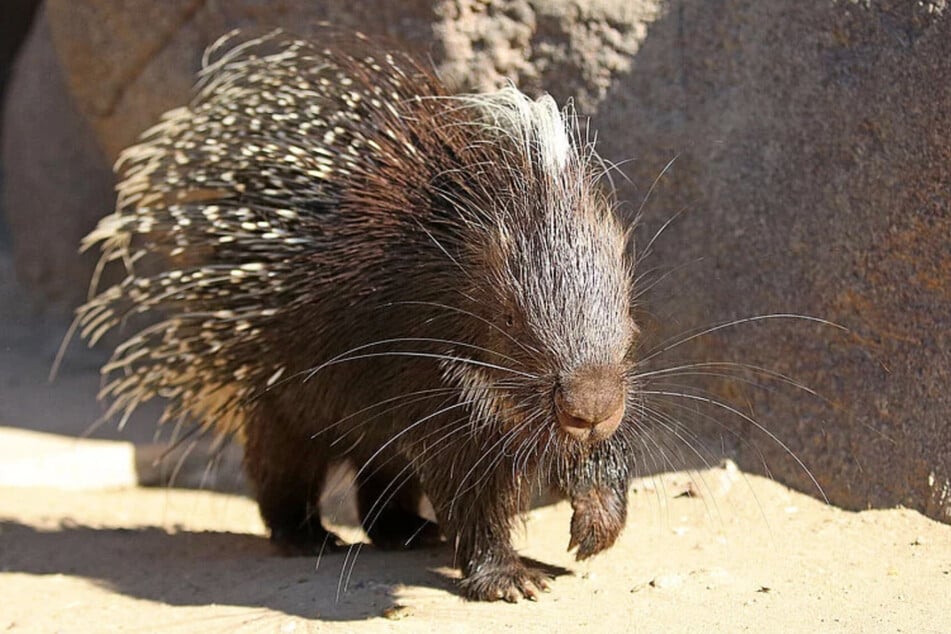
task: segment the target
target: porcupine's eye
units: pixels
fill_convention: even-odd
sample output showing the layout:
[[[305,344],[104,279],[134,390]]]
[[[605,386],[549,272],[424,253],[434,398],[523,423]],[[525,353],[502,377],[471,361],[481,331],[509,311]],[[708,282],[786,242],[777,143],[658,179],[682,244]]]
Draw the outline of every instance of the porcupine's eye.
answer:
[[[515,319],[514,321],[514,316],[510,313],[505,313],[503,316],[504,324],[506,328],[511,329],[514,325]]]

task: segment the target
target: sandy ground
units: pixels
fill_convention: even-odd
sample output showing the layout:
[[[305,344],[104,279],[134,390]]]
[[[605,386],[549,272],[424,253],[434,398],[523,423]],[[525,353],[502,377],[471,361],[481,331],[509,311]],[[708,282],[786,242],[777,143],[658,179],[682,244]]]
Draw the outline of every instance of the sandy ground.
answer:
[[[241,495],[173,488],[143,488],[141,482],[163,482],[164,476],[151,465],[158,450],[149,421],[133,421],[125,431],[103,426],[96,441],[74,439],[101,413],[95,402],[97,355],[73,349],[56,384],[45,379],[65,324],[38,318],[10,282],[8,263],[0,257],[0,426],[0,479],[0,632],[224,632],[443,631],[818,632],[951,632],[951,528],[907,510],[843,511],[764,479],[725,468],[660,476],[635,484],[628,527],[614,548],[591,562],[575,563],[566,551],[570,509],[563,503],[533,510],[517,536],[522,552],[558,573],[551,591],[534,604],[470,604],[457,597],[450,549],[385,554],[368,546],[316,559],[274,557],[253,502]],[[233,457],[208,480],[199,454],[186,462],[176,482],[242,490]],[[344,524],[338,532],[353,543],[362,539],[359,530]],[[346,505],[331,504],[345,522]]]
[[[254,504],[245,497],[203,491],[134,488],[75,492],[51,488],[0,487],[0,632],[167,632],[498,631],[768,632],[951,632],[951,528],[907,510],[845,512],[761,478],[722,468],[691,474],[675,473],[637,483],[631,495],[632,521],[614,548],[595,560],[578,565],[565,551],[571,509],[564,503],[532,510],[517,538],[523,554],[553,568],[558,578],[538,603],[471,604],[456,596],[449,548],[393,554],[367,547],[317,559],[273,557]],[[358,530],[345,526],[337,530],[349,540],[360,540]]]

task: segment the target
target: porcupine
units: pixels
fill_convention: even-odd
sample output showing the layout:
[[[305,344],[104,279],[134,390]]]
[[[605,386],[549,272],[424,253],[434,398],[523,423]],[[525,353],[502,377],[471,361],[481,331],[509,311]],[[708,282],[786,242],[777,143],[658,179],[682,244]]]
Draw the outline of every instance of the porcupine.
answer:
[[[454,95],[410,56],[378,47],[359,34],[324,46],[276,32],[233,45],[224,39],[206,52],[193,101],[169,112],[118,160],[118,205],[82,243],[102,246],[101,267],[117,260],[125,268],[125,279],[99,292],[97,273],[90,299],[77,313],[77,325],[90,345],[140,312],[160,317],[118,346],[102,371],[109,416],[125,416],[155,396],[167,398],[163,420],[187,417],[244,442],[247,473],[272,540],[289,553],[314,553],[337,540],[322,526],[318,501],[328,465],[349,460],[356,470],[357,501],[363,525],[374,545],[403,548],[445,537],[454,545],[463,595],[474,600],[534,598],[549,578],[521,560],[511,544],[510,529],[538,487],[550,487],[571,500],[570,546],[582,560],[611,546],[624,526],[638,421],[634,366],[638,331],[631,309],[633,261],[629,227],[620,220],[595,150],[570,108],[560,110],[549,95],[533,100],[512,86],[487,94]],[[431,501],[438,528],[417,515],[422,494]]]

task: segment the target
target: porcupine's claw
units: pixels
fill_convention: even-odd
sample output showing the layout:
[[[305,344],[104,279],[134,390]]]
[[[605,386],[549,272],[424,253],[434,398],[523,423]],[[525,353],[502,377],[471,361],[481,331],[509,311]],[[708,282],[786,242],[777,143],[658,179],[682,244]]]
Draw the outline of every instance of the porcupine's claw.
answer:
[[[625,525],[626,515],[626,500],[610,489],[593,489],[587,493],[573,498],[571,502],[574,512],[571,523],[571,536],[568,548],[569,552],[577,547],[576,559],[580,561],[588,558],[612,546]]]
[[[543,571],[526,566],[521,560],[516,559],[508,563],[488,566],[469,574],[461,583],[462,593],[467,599],[491,601],[502,600],[511,603],[516,603],[523,597],[532,601],[536,601],[540,592],[548,592],[551,577]]]

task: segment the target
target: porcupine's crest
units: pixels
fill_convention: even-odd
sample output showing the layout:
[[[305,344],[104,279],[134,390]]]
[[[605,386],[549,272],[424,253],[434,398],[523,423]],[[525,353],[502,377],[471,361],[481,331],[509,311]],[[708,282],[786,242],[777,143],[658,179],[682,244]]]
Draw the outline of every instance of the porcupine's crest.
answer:
[[[351,276],[355,293],[375,285],[389,272],[372,267],[373,249],[358,253],[348,240],[358,230],[369,245],[376,229],[393,222],[394,214],[412,215],[438,197],[452,217],[437,218],[422,240],[459,254],[477,242],[512,242],[495,234],[500,215],[526,212],[514,199],[529,197],[576,202],[596,194],[584,165],[593,154],[569,132],[572,128],[548,97],[534,102],[512,87],[489,95],[448,98],[439,84],[407,58],[347,45],[341,53],[276,33],[223,50],[221,41],[206,53],[197,95],[189,106],[171,110],[118,159],[118,205],[84,241],[83,248],[101,244],[103,265],[118,261],[128,273],[124,280],[92,296],[78,311],[77,326],[90,345],[140,312],[162,318],[118,346],[104,370],[101,397],[111,402],[107,415],[126,417],[140,404],[158,395],[168,399],[163,419],[187,415],[214,421],[221,432],[238,429],[243,399],[300,371],[271,354],[264,337],[301,337],[291,329],[307,322],[308,308],[324,284],[346,285]],[[466,244],[457,243],[463,226],[468,231]],[[537,191],[518,190],[528,180]],[[425,132],[424,120],[436,126]]]

